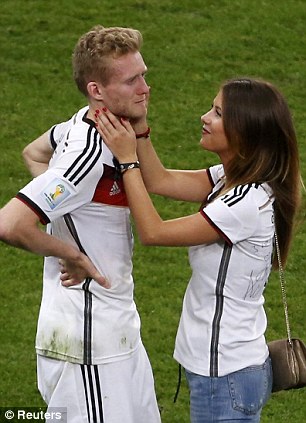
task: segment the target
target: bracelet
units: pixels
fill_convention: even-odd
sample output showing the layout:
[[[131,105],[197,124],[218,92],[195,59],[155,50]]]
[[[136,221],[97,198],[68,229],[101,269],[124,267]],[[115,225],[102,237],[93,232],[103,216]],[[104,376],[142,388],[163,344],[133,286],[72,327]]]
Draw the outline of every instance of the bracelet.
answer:
[[[140,168],[140,164],[139,161],[135,161],[137,162],[123,163],[122,163],[118,166],[120,166],[121,175],[122,174],[127,171],[127,170],[136,168]]]
[[[138,134],[136,134],[136,139],[143,138],[148,138],[150,134],[151,130],[151,129],[149,126],[146,131],[142,133]]]

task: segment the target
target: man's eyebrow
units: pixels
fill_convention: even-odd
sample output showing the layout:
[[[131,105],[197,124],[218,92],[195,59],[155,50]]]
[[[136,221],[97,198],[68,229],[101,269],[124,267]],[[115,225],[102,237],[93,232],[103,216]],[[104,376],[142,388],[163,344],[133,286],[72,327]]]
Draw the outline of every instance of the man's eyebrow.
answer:
[[[140,73],[138,73],[126,79],[126,81],[131,81],[141,75],[142,76],[143,76],[148,72],[147,68],[146,70]]]

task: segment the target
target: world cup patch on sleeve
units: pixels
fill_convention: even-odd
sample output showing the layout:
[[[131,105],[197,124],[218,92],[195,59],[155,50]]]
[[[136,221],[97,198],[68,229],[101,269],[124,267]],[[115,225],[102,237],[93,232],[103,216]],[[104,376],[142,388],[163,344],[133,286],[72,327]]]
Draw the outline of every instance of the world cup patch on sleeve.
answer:
[[[59,179],[54,179],[48,186],[44,188],[40,195],[44,200],[50,208],[52,210],[54,209],[66,199],[71,193],[69,190],[69,186],[63,180]]]

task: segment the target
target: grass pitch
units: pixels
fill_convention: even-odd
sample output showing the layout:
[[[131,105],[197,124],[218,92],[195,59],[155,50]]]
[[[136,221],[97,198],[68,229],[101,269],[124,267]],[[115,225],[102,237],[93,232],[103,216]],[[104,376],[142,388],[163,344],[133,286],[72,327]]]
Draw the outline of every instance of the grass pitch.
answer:
[[[201,168],[216,163],[216,157],[200,150],[198,145],[201,130],[200,117],[209,108],[221,82],[229,77],[246,75],[268,79],[279,87],[285,95],[292,111],[298,135],[303,177],[306,178],[306,124],[305,120],[306,78],[305,29],[306,7],[305,1],[223,0],[182,0],[178,2],[170,0],[94,0],[90,2],[66,0],[47,2],[40,0],[8,0],[1,6],[0,25],[1,61],[0,71],[1,101],[1,127],[0,206],[4,205],[31,177],[22,163],[21,152],[24,146],[55,123],[66,119],[77,109],[85,104],[84,98],[77,92],[71,77],[71,54],[78,37],[96,24],[107,26],[131,26],[139,29],[144,35],[143,55],[149,68],[147,79],[152,88],[149,117],[153,141],[162,160],[169,168]],[[150,248],[139,245],[136,235],[134,262],[135,296],[142,320],[142,335],[154,369],[158,399],[162,414],[163,423],[187,423],[189,419],[188,391],[184,379],[178,401],[173,405],[177,379],[177,365],[172,358],[175,335],[181,309],[182,299],[190,274],[186,248]],[[42,258],[0,244],[1,289],[0,328],[0,407],[31,407],[44,405],[36,386],[36,362],[34,350],[36,323],[41,293]],[[287,269],[288,303],[293,335],[306,339],[305,317],[306,285],[304,276],[306,243],[305,211],[302,209],[301,222],[294,241]],[[262,413],[262,423],[304,423],[306,413],[305,390],[275,393]],[[266,290],[266,308],[269,320],[267,337],[272,340],[286,335],[277,273],[273,274]],[[152,197],[163,218],[179,216],[196,211],[198,206]]]

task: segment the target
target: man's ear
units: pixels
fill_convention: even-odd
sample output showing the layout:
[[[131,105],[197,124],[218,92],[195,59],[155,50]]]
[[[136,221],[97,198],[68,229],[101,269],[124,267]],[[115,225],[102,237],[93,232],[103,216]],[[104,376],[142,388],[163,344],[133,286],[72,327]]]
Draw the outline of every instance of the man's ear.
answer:
[[[87,84],[87,91],[90,97],[94,98],[96,100],[103,100],[103,90],[101,84],[100,84],[96,82],[92,81]]]

